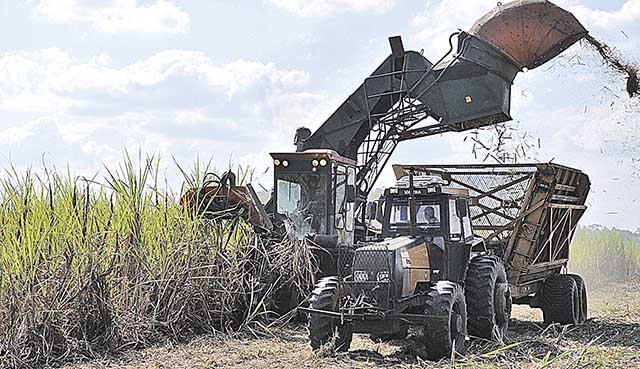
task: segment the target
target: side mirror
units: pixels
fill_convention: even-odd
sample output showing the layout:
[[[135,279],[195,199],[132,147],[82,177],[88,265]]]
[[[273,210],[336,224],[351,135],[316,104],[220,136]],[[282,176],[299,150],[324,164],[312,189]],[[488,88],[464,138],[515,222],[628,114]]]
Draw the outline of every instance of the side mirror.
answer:
[[[356,200],[356,190],[354,185],[347,185],[345,188],[345,194],[346,202],[351,203],[355,202]]]
[[[461,219],[467,216],[467,202],[465,199],[459,198],[455,201],[456,207],[456,215]]]

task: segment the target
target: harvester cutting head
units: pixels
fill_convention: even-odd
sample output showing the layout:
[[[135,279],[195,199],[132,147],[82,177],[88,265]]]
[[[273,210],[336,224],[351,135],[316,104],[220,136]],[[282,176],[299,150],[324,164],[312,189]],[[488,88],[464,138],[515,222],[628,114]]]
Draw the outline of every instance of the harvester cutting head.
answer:
[[[235,174],[229,171],[218,177],[211,184],[207,184],[199,188],[193,188],[187,191],[181,198],[181,205],[188,207],[196,214],[202,215],[207,218],[212,219],[234,219],[240,217],[251,224],[259,228],[270,230],[273,226],[257,195],[250,184],[243,186],[237,186],[235,180]]]

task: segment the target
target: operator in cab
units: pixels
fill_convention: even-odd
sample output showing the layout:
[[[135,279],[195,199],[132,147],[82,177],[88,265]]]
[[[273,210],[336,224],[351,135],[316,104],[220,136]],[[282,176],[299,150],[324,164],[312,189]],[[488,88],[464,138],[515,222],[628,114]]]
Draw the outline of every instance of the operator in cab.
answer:
[[[439,224],[439,220],[435,215],[435,211],[433,207],[431,206],[426,206],[422,208],[424,220],[424,222],[430,225],[435,225]]]

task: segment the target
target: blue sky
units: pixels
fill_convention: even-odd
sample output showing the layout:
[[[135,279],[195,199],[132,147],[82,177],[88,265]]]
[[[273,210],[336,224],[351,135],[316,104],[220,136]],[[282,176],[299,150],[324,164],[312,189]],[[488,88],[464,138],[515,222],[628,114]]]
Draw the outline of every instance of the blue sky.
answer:
[[[232,163],[253,166],[263,187],[270,187],[270,151],[290,150],[295,129],[302,124],[315,129],[389,53],[387,36],[402,34],[407,49],[422,50],[432,62],[438,59],[446,48],[448,35],[459,28],[465,29],[495,5],[494,1],[466,0],[417,1],[411,0],[245,0],[241,1],[89,0],[0,0],[0,163],[39,167],[43,157],[49,165],[70,166],[73,173],[90,175],[121,160],[123,148],[161,154],[167,164],[173,155],[182,164],[212,156],[221,169]],[[624,81],[608,71],[589,49],[577,44],[551,63],[516,77],[513,94],[514,142],[523,134],[542,145],[529,151],[531,160],[550,161],[575,166],[589,174],[593,185],[584,224],[595,223],[635,230],[640,227],[640,101],[631,101],[623,94]],[[593,35],[616,47],[629,60],[640,60],[640,0],[597,1],[593,0],[557,0],[558,4],[571,10]],[[477,161],[464,134],[452,134],[402,143],[391,160],[396,163],[457,163]],[[382,186],[394,182],[390,167],[378,182]],[[179,177],[176,170],[169,165],[166,173],[171,182]]]

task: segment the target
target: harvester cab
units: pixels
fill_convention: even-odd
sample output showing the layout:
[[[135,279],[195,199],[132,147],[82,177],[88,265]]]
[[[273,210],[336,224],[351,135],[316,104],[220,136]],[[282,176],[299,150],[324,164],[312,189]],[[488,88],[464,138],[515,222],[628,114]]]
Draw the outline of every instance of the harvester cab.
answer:
[[[290,153],[272,153],[274,168],[274,185],[273,204],[276,216],[288,220],[285,224],[289,227],[288,232],[293,239],[300,240],[310,238],[324,245],[331,244],[335,247],[353,245],[355,224],[354,222],[355,198],[355,161],[341,156],[331,150],[308,150],[304,152]]]
[[[290,241],[307,241],[311,245],[318,262],[318,270],[324,275],[336,275],[337,248],[351,247],[354,243],[355,226],[356,190],[355,186],[356,174],[356,161],[340,156],[334,150],[322,149],[291,153],[272,153],[274,168],[274,189],[271,205],[277,224],[282,224]]]

